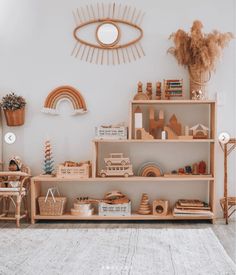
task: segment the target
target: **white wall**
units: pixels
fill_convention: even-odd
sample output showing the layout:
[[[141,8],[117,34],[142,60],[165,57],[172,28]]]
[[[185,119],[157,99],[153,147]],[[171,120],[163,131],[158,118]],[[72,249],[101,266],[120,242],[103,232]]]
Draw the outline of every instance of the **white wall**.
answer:
[[[25,126],[14,129],[4,126],[4,133],[10,130],[15,132],[17,136],[17,142],[13,145],[4,145],[4,158],[6,162],[14,154],[20,155],[32,168],[34,175],[41,172],[43,153],[43,141],[49,136],[53,142],[55,161],[60,162],[66,160],[78,160],[91,159],[91,145],[90,141],[94,135],[94,129],[95,125],[115,123],[122,121],[128,122],[128,103],[132,98],[136,90],[136,83],[140,80],[144,82],[160,80],[175,77],[184,78],[187,95],[188,77],[186,70],[178,66],[176,60],[165,52],[172,43],[167,39],[171,33],[179,28],[189,29],[193,20],[200,19],[204,24],[206,33],[216,28],[223,32],[230,31],[235,33],[235,0],[208,0],[190,1],[186,0],[172,1],[151,0],[147,1],[138,0],[120,1],[119,3],[135,6],[146,13],[142,26],[144,31],[143,47],[146,53],[146,57],[130,64],[117,66],[95,65],[79,61],[70,55],[74,45],[72,34],[74,26],[72,11],[78,7],[97,2],[93,0],[89,1],[43,0],[38,1],[22,0],[0,0],[0,92],[1,96],[10,91],[14,91],[26,97],[28,103],[26,122]],[[223,95],[224,105],[218,107],[217,132],[228,131],[232,136],[236,136],[235,85],[235,40],[224,51],[223,57],[213,75],[209,86],[211,99],[217,91]],[[105,191],[116,188],[133,195],[135,205],[137,204],[142,191],[148,191],[152,197],[165,196],[174,200],[178,196],[185,196],[189,195],[186,190],[189,186],[193,197],[197,196],[204,199],[204,184],[182,184],[170,183],[171,188],[163,184],[130,183],[126,185],[114,184],[109,185],[105,184],[74,184],[61,186],[61,189],[75,197],[81,192],[101,197]],[[89,111],[86,115],[73,117],[69,116],[70,108],[66,104],[62,106],[63,115],[56,117],[46,115],[40,112],[45,98],[52,89],[63,84],[68,84],[79,89],[87,101]],[[222,153],[217,145],[217,198],[221,197],[223,188]],[[235,193],[235,169],[236,159],[235,154],[230,157],[230,168],[229,177],[231,194]],[[181,149],[173,149],[173,156]],[[156,159],[160,162],[165,153]]]

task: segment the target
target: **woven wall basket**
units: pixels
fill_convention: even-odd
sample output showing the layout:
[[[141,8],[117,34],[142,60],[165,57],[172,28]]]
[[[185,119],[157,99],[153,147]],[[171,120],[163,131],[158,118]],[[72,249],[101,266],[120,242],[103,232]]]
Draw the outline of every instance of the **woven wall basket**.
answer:
[[[207,98],[207,85],[210,80],[211,76],[211,73],[206,71],[206,72],[199,71],[199,69],[197,69],[193,66],[189,66],[188,71],[189,71],[190,85],[190,99],[192,99],[192,92],[195,91],[202,91],[204,98]]]
[[[25,120],[25,110],[23,107],[22,109],[12,110],[4,110],[5,118],[6,118],[6,122],[8,126],[20,126],[24,124]]]

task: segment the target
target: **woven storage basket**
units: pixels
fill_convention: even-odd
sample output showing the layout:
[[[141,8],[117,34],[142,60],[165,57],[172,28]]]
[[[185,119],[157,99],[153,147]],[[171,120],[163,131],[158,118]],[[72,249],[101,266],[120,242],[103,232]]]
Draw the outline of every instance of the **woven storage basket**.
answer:
[[[39,197],[38,200],[39,205],[40,215],[49,216],[54,216],[61,215],[64,213],[67,199],[66,197],[59,196],[55,197],[52,192],[49,192],[50,189],[49,189],[46,196]],[[49,194],[51,194],[50,198],[49,195]]]

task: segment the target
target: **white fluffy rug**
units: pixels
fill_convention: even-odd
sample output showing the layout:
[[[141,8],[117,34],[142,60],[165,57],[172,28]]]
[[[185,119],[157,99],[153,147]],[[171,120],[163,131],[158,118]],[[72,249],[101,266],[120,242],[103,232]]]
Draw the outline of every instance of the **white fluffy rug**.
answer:
[[[75,274],[93,275],[122,274],[146,275],[151,274],[178,275],[216,275],[232,275],[236,274],[235,266],[233,262],[226,253],[215,235],[211,229],[94,229],[0,229],[0,274],[8,275],[13,274],[30,274],[34,275],[39,274],[64,274],[68,275]]]

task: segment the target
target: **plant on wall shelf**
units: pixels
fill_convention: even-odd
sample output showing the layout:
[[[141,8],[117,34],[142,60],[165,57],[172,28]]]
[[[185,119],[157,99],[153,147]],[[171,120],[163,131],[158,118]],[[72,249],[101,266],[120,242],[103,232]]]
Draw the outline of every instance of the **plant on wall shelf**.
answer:
[[[25,107],[26,103],[25,99],[21,96],[19,96],[12,92],[3,97],[1,102],[0,105],[4,112],[6,120],[8,126],[19,126],[24,124],[25,116]]]
[[[229,32],[225,33],[220,33],[219,31],[215,30],[210,33],[206,34],[202,32],[203,24],[198,20],[193,22],[190,33],[183,31],[185,30],[180,29],[170,35],[170,39],[174,42],[174,47],[169,47],[168,52],[170,53],[176,58],[179,64],[187,68],[189,72],[190,78],[190,98],[193,91],[199,90],[203,89],[206,82],[210,80],[211,72],[215,70],[217,61],[221,55],[223,49],[228,45],[229,41],[233,38],[233,34]]]

